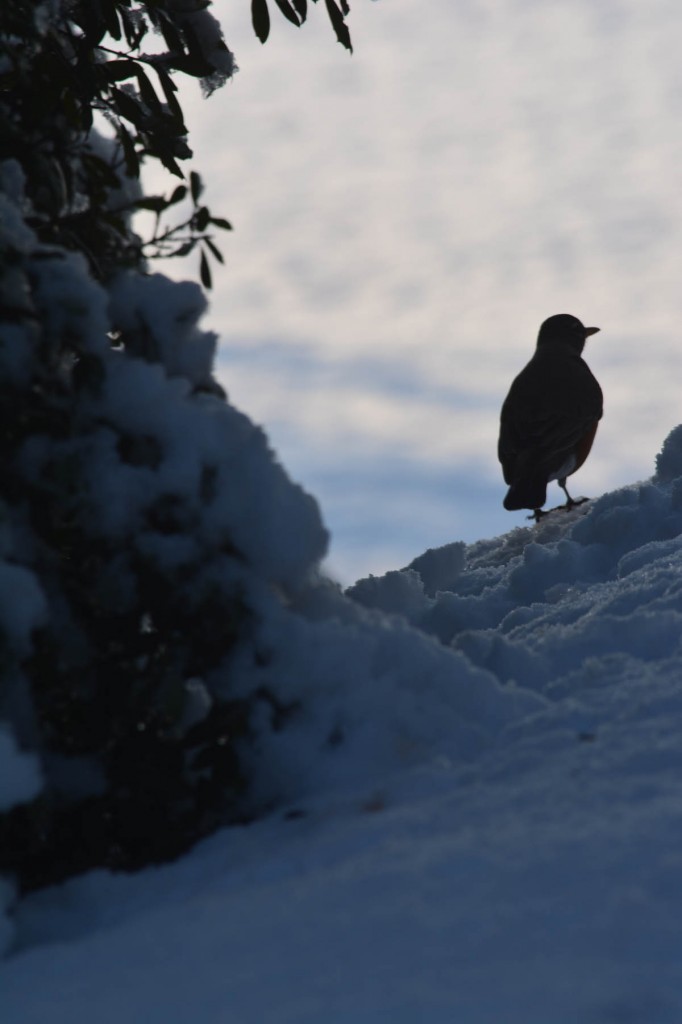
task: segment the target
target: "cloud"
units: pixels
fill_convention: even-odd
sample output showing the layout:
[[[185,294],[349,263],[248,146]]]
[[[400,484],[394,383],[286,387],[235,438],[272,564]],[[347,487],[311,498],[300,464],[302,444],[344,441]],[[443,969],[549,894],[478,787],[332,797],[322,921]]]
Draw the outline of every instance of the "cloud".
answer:
[[[223,373],[234,400],[267,426],[285,461],[294,450],[297,470],[312,490],[321,452],[370,511],[377,497],[353,468],[357,453],[391,466],[405,456],[417,491],[421,464],[449,473],[470,472],[473,486],[492,483],[498,471],[495,453],[498,409],[512,377],[530,356],[540,321],[555,312],[571,312],[603,329],[586,354],[606,394],[606,416],[579,485],[592,493],[650,475],[661,438],[682,418],[679,274],[682,228],[680,93],[682,78],[676,44],[682,27],[682,9],[667,2],[643,8],[634,0],[614,6],[585,0],[551,6],[519,0],[497,6],[441,0],[355,5],[351,16],[356,53],[351,59],[335,45],[322,10],[300,32],[279,19],[265,48],[224,0],[214,5],[241,68],[239,76],[208,102],[187,93],[188,120],[211,206],[234,221],[236,231],[223,244],[227,267],[217,274],[210,321],[224,343]],[[392,513],[385,515],[384,544],[402,545],[406,530]],[[501,513],[498,533],[509,526]]]

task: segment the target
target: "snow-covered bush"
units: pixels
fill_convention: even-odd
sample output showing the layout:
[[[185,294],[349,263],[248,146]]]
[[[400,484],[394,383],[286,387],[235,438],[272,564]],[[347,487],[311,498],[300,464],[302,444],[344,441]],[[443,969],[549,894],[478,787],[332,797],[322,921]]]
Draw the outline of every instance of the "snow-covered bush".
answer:
[[[294,593],[325,552],[326,538],[315,502],[289,481],[269,450],[264,433],[228,404],[210,375],[215,338],[197,326],[206,304],[198,287],[125,270],[106,288],[94,281],[82,256],[42,245],[21,220],[21,197],[0,196],[3,236],[2,286],[16,301],[2,306],[0,401],[3,501],[0,628],[5,638],[0,710],[19,742],[39,757],[45,782],[42,795],[27,806],[15,807],[1,819],[2,863],[32,885],[94,863],[128,866],[169,855],[232,814],[244,783],[235,746],[248,732],[248,699],[230,697],[229,662],[235,647],[247,645],[252,628],[254,579],[284,595]],[[220,694],[205,681],[212,672],[221,679]]]
[[[234,72],[234,61],[204,0],[142,4],[45,1],[4,7],[0,19],[0,451],[3,466],[0,513],[0,867],[31,887],[95,864],[131,866],[171,855],[237,812],[244,781],[236,746],[249,732],[249,699],[231,697],[226,677],[235,647],[248,644],[254,618],[251,590],[255,580],[283,595],[294,591],[325,552],[326,536],[315,502],[287,480],[260,430],[227,403],[211,372],[216,339],[197,325],[207,303],[198,286],[148,274],[144,257],[169,239],[183,251],[202,245],[202,276],[207,282],[206,253],[216,254],[209,230],[226,225],[201,205],[201,183],[196,173],[167,200],[141,197],[136,180],[143,160],[156,159],[182,178],[178,162],[191,155],[172,77],[177,71],[202,79],[208,93]],[[130,228],[130,214],[138,206],[162,214],[187,196],[195,206],[186,224],[158,232],[147,247]],[[167,49],[150,56],[140,48],[149,28],[160,34]],[[113,137],[106,141],[91,131],[94,108],[109,120]],[[206,680],[212,671],[221,676],[220,694]]]
[[[656,480],[665,483],[682,477],[682,424],[673,429],[668,436],[656,458]]]
[[[167,200],[134,198],[140,159],[160,159],[174,174],[188,151],[170,73],[187,70],[213,88],[234,65],[203,0],[155,0],[155,4],[48,0],[0,12],[0,445],[0,836],[0,871],[27,890],[98,865],[127,869],[174,856],[215,827],[339,785],[356,787],[439,750],[445,758],[469,757],[510,721],[538,707],[540,697],[498,684],[493,675],[406,623],[404,616],[460,574],[464,564],[462,545],[414,561],[406,586],[369,587],[365,609],[317,575],[328,541],[316,503],[281,469],[261,430],[230,405],[211,373],[216,337],[199,326],[206,303],[200,288],[150,273],[127,217],[135,205],[162,213],[190,194],[194,207],[180,251],[198,245],[215,254],[207,230],[222,223],[200,205],[201,187],[195,174]],[[169,52],[153,57],[139,52],[147,17],[162,34]],[[106,142],[92,135],[90,103],[105,111],[116,137]],[[128,56],[113,57],[99,46],[105,31],[126,43]],[[166,100],[152,97],[148,73],[155,72]],[[342,8],[327,4],[338,35],[343,27]],[[375,610],[390,591],[394,616]],[[253,5],[261,33],[267,4]],[[13,897],[2,882],[0,913]]]
[[[229,404],[211,372],[217,339],[198,325],[207,305],[200,287],[148,273],[147,258],[199,252],[202,283],[210,287],[209,258],[221,258],[211,233],[230,225],[204,207],[199,174],[184,175],[180,164],[192,156],[174,77],[190,74],[208,96],[237,70],[206,0],[106,0],[40,0],[31,4],[4,4],[0,16],[0,532],[0,868],[31,888],[95,864],[128,867],[171,856],[215,826],[247,812],[245,766],[266,707],[277,722],[284,704],[264,677],[256,687],[232,685],[233,663],[264,665],[273,657],[257,636],[268,599],[283,607],[294,599],[323,557],[328,539],[315,501],[291,483],[271,452],[263,432]],[[141,195],[140,167],[155,160],[182,181],[168,197]],[[150,239],[139,238],[130,225],[135,210],[147,210],[157,217]],[[252,6],[253,26],[264,41],[270,24],[266,1]],[[344,20],[348,8],[327,4],[336,36],[349,46]],[[278,5],[299,26],[306,20],[306,5]],[[165,220],[184,203],[192,204],[188,218],[174,226]]]

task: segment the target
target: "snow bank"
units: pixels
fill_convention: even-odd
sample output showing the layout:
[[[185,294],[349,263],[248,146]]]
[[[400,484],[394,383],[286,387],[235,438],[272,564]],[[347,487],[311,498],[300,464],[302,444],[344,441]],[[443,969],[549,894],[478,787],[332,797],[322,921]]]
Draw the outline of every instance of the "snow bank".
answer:
[[[348,591],[354,600],[372,607],[401,612],[412,624],[465,655],[474,664],[491,672],[503,684],[511,682],[545,695],[590,660],[593,667],[616,653],[649,665],[660,664],[676,652],[682,628],[682,509],[680,481],[671,474],[682,471],[680,456],[682,433],[678,427],[667,440],[658,459],[659,472],[652,480],[612,492],[571,513],[557,512],[533,527],[517,529],[494,541],[482,541],[467,548],[465,564],[446,589],[429,593],[415,565],[379,578],[360,581]],[[443,549],[443,574],[452,576],[450,550]],[[439,552],[430,552],[432,562]]]
[[[590,506],[476,545],[429,551],[402,570],[356,584],[347,597],[327,581],[311,579],[286,601],[253,580],[249,597],[260,616],[252,647],[243,649],[231,683],[241,695],[262,693],[257,746],[249,753],[262,800],[290,800],[261,821],[219,834],[174,865],[127,877],[98,872],[25,899],[17,909],[18,943],[0,971],[0,1007],[8,1024],[40,1021],[46,1005],[57,1008],[54,1024],[98,1015],[107,1020],[220,1021],[227,1013],[254,1024],[374,1020],[521,1024],[630,1022],[673,1024],[679,1020],[680,816],[682,753],[682,523],[679,516],[680,479],[659,475],[650,481],[604,495]],[[675,431],[664,445],[668,467],[675,459],[682,432]]]
[[[338,789],[365,792],[384,779],[412,765],[439,760],[461,763],[479,754],[508,723],[544,708],[544,700],[515,686],[502,687],[491,674],[472,665],[469,659],[410,626],[402,616],[365,611],[346,599],[331,584],[321,582],[300,597],[295,609],[283,607],[263,597],[261,626],[257,633],[255,663],[250,655],[237,666],[230,683],[242,695],[261,692],[276,694],[278,709],[263,703],[258,744],[247,757],[255,789],[264,799],[297,800],[319,799]]]

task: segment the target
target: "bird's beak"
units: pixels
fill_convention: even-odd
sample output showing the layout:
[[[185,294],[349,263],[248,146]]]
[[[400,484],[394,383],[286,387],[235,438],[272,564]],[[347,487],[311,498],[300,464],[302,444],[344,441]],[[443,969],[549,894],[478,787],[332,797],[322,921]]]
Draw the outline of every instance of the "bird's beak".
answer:
[[[595,334],[600,331],[600,328],[596,327],[588,327],[586,328],[585,329],[585,336],[586,338],[590,336]]]

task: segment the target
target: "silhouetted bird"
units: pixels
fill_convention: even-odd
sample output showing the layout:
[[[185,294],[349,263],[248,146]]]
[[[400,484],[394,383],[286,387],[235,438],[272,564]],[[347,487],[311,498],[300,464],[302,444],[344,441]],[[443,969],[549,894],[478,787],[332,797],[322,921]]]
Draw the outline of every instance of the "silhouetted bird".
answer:
[[[535,355],[514,380],[502,407],[498,448],[498,455],[509,490],[503,503],[506,510],[531,509],[539,519],[545,502],[548,482],[556,479],[566,495],[568,508],[576,504],[567,491],[565,479],[582,465],[589,454],[603,410],[603,396],[600,386],[581,356],[587,337],[597,332],[599,328],[585,327],[575,316],[561,314],[550,317],[540,327]]]

